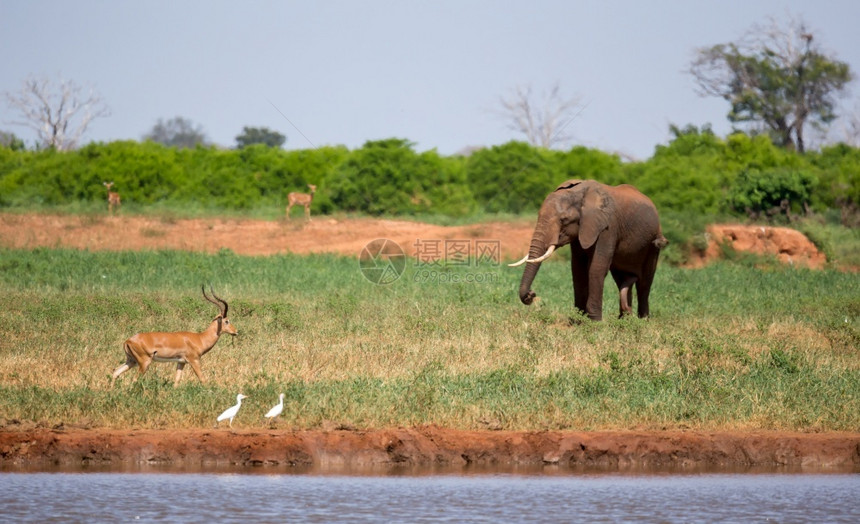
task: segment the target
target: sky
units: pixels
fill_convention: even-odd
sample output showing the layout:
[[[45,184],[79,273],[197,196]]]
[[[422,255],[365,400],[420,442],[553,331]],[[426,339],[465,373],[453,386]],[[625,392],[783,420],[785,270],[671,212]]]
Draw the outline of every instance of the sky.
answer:
[[[802,17],[824,49],[860,74],[860,3],[855,0],[601,0],[279,1],[192,1],[0,0],[0,48],[3,52],[0,92],[17,91],[28,76],[67,79],[100,92],[112,115],[93,121],[83,141],[140,140],[159,120],[182,116],[201,126],[210,142],[232,148],[244,126],[267,127],[287,136],[286,149],[304,149],[332,145],[360,148],[366,141],[396,137],[411,140],[418,152],[434,149],[446,156],[468,148],[497,145],[524,137],[511,130],[500,113],[500,99],[527,85],[538,95],[558,85],[563,98],[579,100],[579,112],[564,130],[576,144],[642,160],[652,156],[655,146],[670,142],[669,125],[710,125],[721,137],[731,131],[724,99],[700,97],[688,69],[697,48],[738,40],[753,25],[766,23],[769,18]],[[13,132],[32,146],[37,135],[27,128],[10,124],[18,116],[0,98],[0,130]],[[860,110],[860,78],[843,101],[844,111]]]

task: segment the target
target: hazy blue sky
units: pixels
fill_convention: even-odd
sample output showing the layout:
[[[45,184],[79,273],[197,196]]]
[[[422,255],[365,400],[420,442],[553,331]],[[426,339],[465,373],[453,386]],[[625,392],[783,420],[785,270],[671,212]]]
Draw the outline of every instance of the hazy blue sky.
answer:
[[[18,89],[28,74],[68,78],[101,92],[113,115],[93,122],[87,140],[140,139],[159,119],[183,116],[201,125],[213,143],[232,147],[243,126],[266,126],[288,135],[287,149],[335,144],[358,148],[367,140],[401,136],[415,142],[418,151],[436,148],[441,154],[452,154],[468,146],[496,145],[518,137],[495,113],[499,99],[518,85],[531,85],[538,93],[559,82],[565,96],[579,96],[586,107],[568,129],[577,143],[644,159],[669,138],[668,124],[711,124],[720,135],[729,131],[724,100],[698,97],[692,78],[685,72],[697,47],[732,41],[769,16],[799,15],[807,22],[823,46],[860,73],[860,2],[853,0],[770,0],[436,1],[186,1],[0,0],[0,48],[3,52],[0,92]],[[12,131],[32,143],[35,137],[28,129],[7,124],[13,117],[3,99],[0,104],[0,129]],[[856,81],[845,107],[856,108],[860,86]]]

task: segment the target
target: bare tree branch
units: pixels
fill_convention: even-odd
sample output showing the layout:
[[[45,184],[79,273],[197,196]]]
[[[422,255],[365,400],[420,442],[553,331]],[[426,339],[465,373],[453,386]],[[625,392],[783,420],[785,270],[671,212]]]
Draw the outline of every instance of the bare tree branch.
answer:
[[[557,84],[535,104],[531,86],[517,86],[510,96],[500,98],[501,111],[499,115],[508,121],[507,127],[515,132],[524,134],[530,144],[546,148],[550,148],[567,144],[572,140],[572,136],[565,132],[565,128],[581,113],[582,108],[579,97],[568,99],[563,98],[560,93],[560,88]]]
[[[82,87],[70,80],[61,80],[57,86],[47,78],[28,77],[24,82],[19,92],[6,92],[5,96],[8,106],[19,113],[20,118],[9,123],[28,127],[36,131],[41,146],[64,150],[75,149],[91,123],[96,118],[110,116],[110,110],[100,95],[92,89],[84,91]]]
[[[853,109],[849,110],[846,108],[846,114],[839,118],[837,128],[827,136],[822,141],[839,143],[840,142],[853,147],[860,147],[860,100],[855,102]]]

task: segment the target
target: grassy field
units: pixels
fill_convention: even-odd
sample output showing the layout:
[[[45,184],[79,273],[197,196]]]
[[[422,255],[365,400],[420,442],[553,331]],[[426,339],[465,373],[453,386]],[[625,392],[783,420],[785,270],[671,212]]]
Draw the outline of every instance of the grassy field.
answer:
[[[533,286],[541,300],[528,308],[515,295],[521,271],[484,262],[458,268],[417,267],[411,260],[401,278],[389,285],[375,285],[363,277],[356,259],[332,256],[241,257],[226,251],[217,255],[170,252],[117,253],[40,249],[31,252],[0,249],[0,419],[87,426],[150,428],[212,427],[219,412],[233,404],[237,392],[249,395],[233,427],[264,427],[263,414],[285,393],[285,410],[278,426],[300,429],[334,425],[362,428],[427,424],[476,429],[613,429],[798,430],[807,431],[860,430],[860,278],[858,274],[752,265],[739,261],[690,270],[661,265],[652,294],[652,319],[614,319],[618,300],[610,278],[607,282],[603,323],[587,322],[573,313],[569,268],[563,260],[546,262]],[[109,373],[124,360],[121,342],[138,331],[204,329],[217,312],[199,293],[204,281],[230,303],[230,317],[241,336],[222,340],[203,359],[204,385],[187,369],[180,387],[173,389],[174,364],[156,364],[138,380],[136,369],[120,377],[114,390],[109,389]]]

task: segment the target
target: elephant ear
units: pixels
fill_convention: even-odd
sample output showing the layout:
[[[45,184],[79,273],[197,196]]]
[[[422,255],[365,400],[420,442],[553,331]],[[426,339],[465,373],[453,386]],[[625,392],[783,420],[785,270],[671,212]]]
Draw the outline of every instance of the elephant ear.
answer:
[[[610,220],[608,196],[603,192],[592,188],[588,190],[584,197],[581,209],[579,240],[583,249],[588,249],[596,242],[601,232],[608,229]]]

